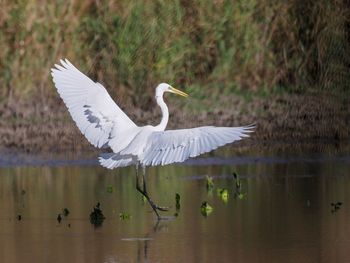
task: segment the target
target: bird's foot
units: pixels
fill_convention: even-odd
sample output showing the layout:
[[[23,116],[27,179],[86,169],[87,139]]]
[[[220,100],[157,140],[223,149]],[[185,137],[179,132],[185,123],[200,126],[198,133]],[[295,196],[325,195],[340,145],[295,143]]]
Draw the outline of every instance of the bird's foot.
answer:
[[[155,205],[155,208],[160,211],[169,211],[169,207]]]
[[[156,204],[149,198],[147,198],[148,201],[151,206],[154,210],[164,211],[168,211],[169,209],[169,207],[161,206],[160,206]]]

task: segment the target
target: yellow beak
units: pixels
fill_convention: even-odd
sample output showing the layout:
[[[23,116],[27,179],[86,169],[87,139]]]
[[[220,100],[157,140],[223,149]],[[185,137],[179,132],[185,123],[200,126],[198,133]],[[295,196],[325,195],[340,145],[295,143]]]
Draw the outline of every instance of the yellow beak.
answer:
[[[173,93],[177,94],[184,97],[188,97],[189,95],[184,92],[179,90],[172,87],[171,86],[169,91]]]

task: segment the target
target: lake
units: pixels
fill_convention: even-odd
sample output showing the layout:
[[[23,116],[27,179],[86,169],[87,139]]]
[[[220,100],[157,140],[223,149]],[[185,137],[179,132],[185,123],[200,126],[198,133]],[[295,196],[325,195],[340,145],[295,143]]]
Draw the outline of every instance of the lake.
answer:
[[[169,206],[169,211],[162,213],[167,220],[157,221],[150,207],[135,189],[135,167],[107,170],[98,166],[94,157],[90,154],[64,156],[60,155],[30,155],[5,152],[0,155],[0,262],[350,262],[350,143],[312,143],[295,145],[275,143],[261,146],[253,145],[246,147],[231,146],[185,163],[147,169],[147,186],[152,199],[160,205]],[[105,219],[100,222],[90,222],[90,214],[98,202]],[[200,209],[203,202],[209,203],[207,209]],[[176,192],[180,197],[179,205],[175,200]],[[64,208],[69,214],[64,216]]]

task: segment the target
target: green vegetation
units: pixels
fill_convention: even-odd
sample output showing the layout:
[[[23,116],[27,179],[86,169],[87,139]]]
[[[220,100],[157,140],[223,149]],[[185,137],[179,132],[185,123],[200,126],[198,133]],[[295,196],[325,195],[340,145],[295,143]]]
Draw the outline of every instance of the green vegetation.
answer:
[[[236,190],[239,191],[241,189],[242,185],[242,183],[239,175],[235,172],[232,173],[232,174],[234,178]]]
[[[67,209],[69,208],[64,208],[63,210],[63,214],[66,218],[70,213],[71,212]]]
[[[247,195],[247,193],[243,193],[242,188],[242,180],[241,180],[239,175],[235,172],[232,173],[232,174],[234,178],[235,187],[235,191],[234,195],[236,199],[237,198],[241,200],[245,199]]]
[[[202,215],[206,217],[206,216],[210,215],[213,211],[213,209],[211,205],[209,205],[209,203],[205,201],[203,202],[202,202],[200,210]]]
[[[107,193],[113,193],[114,191],[114,187],[110,185],[108,186],[107,187],[107,191],[106,189]]]
[[[141,102],[143,109],[147,109],[156,84],[163,81],[182,88],[200,98],[205,99],[208,94],[215,98],[220,92],[225,95],[240,92],[252,92],[269,93],[273,91],[304,92],[309,85],[318,90],[344,91],[350,79],[348,72],[350,59],[349,24],[348,20],[350,9],[345,2],[321,0],[316,1],[238,0],[234,1],[222,0],[217,1],[203,0],[141,1],[137,0],[123,1],[42,1],[4,0],[1,5],[0,16],[0,101],[4,103],[36,97],[39,105],[47,103],[47,98],[57,98],[50,76],[50,68],[61,58],[67,57],[86,73],[106,85],[114,96],[118,93],[119,98],[130,98],[130,103]]]
[[[180,195],[181,194],[177,193],[175,195],[175,204],[176,202],[175,206],[177,211],[179,211],[181,206],[180,203]]]
[[[228,190],[225,188],[218,188],[217,191],[217,193],[221,200],[225,203],[227,203],[228,202],[229,194]]]
[[[120,212],[119,215],[120,220],[127,220],[131,219],[131,215],[128,213],[124,212]]]
[[[105,217],[102,211],[100,203],[98,202],[95,207],[94,206],[92,213],[91,211],[89,218],[90,216],[90,223],[96,227],[100,227],[105,219]]]

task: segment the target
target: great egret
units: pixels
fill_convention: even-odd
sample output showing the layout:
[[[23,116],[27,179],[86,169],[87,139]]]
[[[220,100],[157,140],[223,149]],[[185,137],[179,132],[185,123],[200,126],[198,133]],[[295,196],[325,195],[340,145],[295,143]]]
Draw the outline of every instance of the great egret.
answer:
[[[155,98],[161,109],[162,117],[160,124],[156,126],[138,126],[124,113],[112,99],[104,87],[99,83],[93,81],[76,68],[76,67],[66,59],[60,61],[62,65],[56,65],[51,70],[52,77],[58,92],[66,105],[75,123],[90,143],[99,148],[110,147],[113,153],[104,153],[99,156],[99,161],[102,166],[110,169],[132,165],[136,165],[136,188],[146,198],[159,219],[158,210],[164,211],[166,208],[158,206],[149,198],[146,187],[145,166],[165,165],[177,162],[182,162],[189,158],[214,150],[220,146],[240,140],[244,137],[249,137],[247,133],[252,132],[254,125],[238,127],[222,127],[206,126],[189,129],[165,130],[168,122],[169,116],[168,108],[163,99],[163,93],[168,92],[187,97],[187,94],[165,83],[161,83],[156,87]],[[138,168],[139,164],[143,169],[143,189],[141,189]]]

